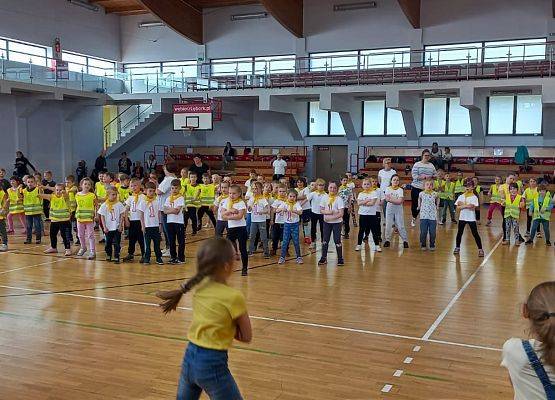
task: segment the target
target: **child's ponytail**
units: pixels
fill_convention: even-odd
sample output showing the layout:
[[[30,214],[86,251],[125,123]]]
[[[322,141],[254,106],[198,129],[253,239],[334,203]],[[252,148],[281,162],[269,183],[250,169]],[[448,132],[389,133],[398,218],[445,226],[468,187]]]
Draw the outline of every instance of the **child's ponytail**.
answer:
[[[531,321],[531,329],[536,335],[542,343],[541,347],[542,353],[542,361],[546,364],[555,367],[555,281],[540,283],[532,290],[526,303],[524,309],[525,316]]]
[[[214,237],[201,244],[197,253],[197,273],[185,283],[181,285],[180,289],[162,292],[158,292],[156,296],[164,301],[159,304],[165,314],[175,310],[183,295],[190,291],[207,277],[212,275],[227,264],[234,261],[235,251],[231,242],[224,238],[218,237]]]

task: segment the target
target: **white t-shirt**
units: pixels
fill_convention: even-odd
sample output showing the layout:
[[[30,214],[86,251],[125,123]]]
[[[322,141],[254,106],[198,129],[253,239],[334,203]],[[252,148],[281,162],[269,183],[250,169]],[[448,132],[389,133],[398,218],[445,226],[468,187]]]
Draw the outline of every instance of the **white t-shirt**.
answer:
[[[320,206],[321,204],[322,198],[327,195],[325,192],[320,194],[316,191],[310,192],[307,198],[309,199],[311,206],[311,211],[316,214],[321,214]]]
[[[274,209],[275,213],[275,218],[274,222],[277,224],[284,224],[285,222],[286,216],[286,212],[280,212],[277,210],[282,209],[286,207],[285,201],[277,199],[272,203],[271,207]]]
[[[159,183],[158,190],[163,193],[158,195],[158,199],[160,208],[164,206],[166,200],[170,195],[171,183],[174,179],[178,179],[174,176],[165,176],[161,183],[160,184]]]
[[[224,211],[225,204],[228,198],[228,197],[220,199],[217,197],[214,202],[214,205],[217,209],[217,220],[222,221],[224,221],[222,216],[222,212]]]
[[[396,199],[403,199],[404,197],[404,190],[400,187],[399,186],[396,190],[391,186],[390,186],[385,189],[385,195],[388,196],[388,194],[391,198]],[[393,204],[388,203],[388,208],[390,204],[391,205],[394,206],[398,206],[398,204]]]
[[[160,214],[159,216],[160,208],[158,201],[153,201],[149,203],[146,200],[146,196],[144,196],[139,202],[137,209],[143,213],[144,222],[145,228],[154,227],[159,227],[160,221]]]
[[[120,202],[116,202],[118,203],[114,204],[110,212],[105,202],[100,207],[98,213],[104,217],[105,222],[105,226],[109,231],[113,231],[118,230],[120,226],[121,216],[125,211],[125,206]]]
[[[228,220],[228,228],[245,227],[246,227],[246,220],[244,216],[242,219],[236,220]],[[246,206],[245,202],[241,200],[241,201],[234,203],[232,208],[236,210],[245,210]],[[223,205],[226,211],[229,207],[232,201],[229,197],[224,203]]]
[[[476,221],[475,209],[460,209],[459,220],[473,222],[471,221]],[[478,207],[479,205],[479,200],[474,194],[466,198],[464,192],[456,200],[455,204],[461,203],[468,204],[472,204]]]
[[[302,210],[306,210],[311,209],[311,206],[309,198],[310,190],[310,188],[306,187],[300,191],[298,192],[299,196],[303,196],[306,197],[306,200],[303,200],[299,203],[301,203]]]
[[[164,207],[175,208],[184,207],[185,205],[185,201],[183,197],[184,196],[180,196],[172,202],[170,201],[170,197],[169,197],[165,200]],[[184,224],[184,216],[183,212],[179,212],[178,214],[167,214],[167,223],[175,223]]]
[[[248,179],[248,180],[244,182],[246,183],[244,185],[247,189],[247,194],[248,192],[249,191],[251,187],[251,183],[253,182],[253,179]]]
[[[384,170],[386,169],[381,169],[378,173],[378,177],[380,182],[379,184],[381,189],[385,190],[386,188],[390,186],[392,176],[396,174],[396,172],[393,168],[388,171]]]
[[[531,366],[521,341],[521,339],[515,338],[511,338],[504,343],[503,348],[501,366],[505,367],[508,371],[513,385],[515,395],[514,400],[546,400],[546,394],[540,380]],[[542,354],[540,347],[541,343],[535,340],[529,340],[540,361]],[[554,368],[544,364],[544,368],[551,382],[555,382],[555,372]]]
[[[268,217],[269,212],[269,208],[267,208],[269,205],[268,201],[264,198],[260,199],[257,199],[256,204],[254,201],[254,197],[248,200],[247,204],[251,211],[251,222],[255,222],[257,223],[261,222],[265,222]],[[266,208],[268,209],[265,212],[264,209]]]
[[[365,205],[360,205],[359,203],[358,210],[358,215],[376,215],[379,205],[379,190],[374,190],[369,193],[360,192],[357,198],[358,201],[365,201],[369,200],[376,199],[376,201],[373,206]]]
[[[338,194],[334,201],[330,206],[329,201],[329,195],[327,194],[322,197],[320,204],[320,210],[327,209],[327,210],[336,211],[343,210],[345,207],[344,202]],[[329,215],[324,215],[324,221],[328,223],[342,223],[342,213],[338,218],[334,218]]]
[[[136,201],[135,203],[135,197],[132,193],[130,195],[125,202],[125,204],[129,209],[129,219],[132,221],[139,221],[140,219],[138,205],[145,196],[143,195],[145,194],[139,194],[137,203]]]
[[[289,206],[286,202],[280,201],[280,208],[284,208],[288,209],[280,214],[283,216],[283,223],[293,224],[295,223],[299,223],[300,219],[300,215],[297,214],[289,210]],[[299,202],[297,200],[293,206],[294,211],[302,212],[302,208]],[[276,218],[277,220],[277,215]]]
[[[287,164],[287,163],[285,160],[281,159],[279,160],[277,159],[273,161],[272,165],[274,169],[274,174],[277,175],[285,175]]]

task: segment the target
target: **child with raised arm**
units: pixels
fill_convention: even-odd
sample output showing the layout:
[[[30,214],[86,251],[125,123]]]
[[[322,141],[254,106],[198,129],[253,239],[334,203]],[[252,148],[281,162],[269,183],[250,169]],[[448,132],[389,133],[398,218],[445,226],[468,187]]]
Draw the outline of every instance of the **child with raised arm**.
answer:
[[[54,185],[54,193],[50,194],[40,193],[39,195],[43,200],[48,200],[49,208],[49,215],[51,220],[50,229],[50,247],[43,252],[47,254],[57,253],[57,236],[59,232],[65,249],[65,256],[71,256],[71,223],[70,221],[71,215],[69,203],[69,196],[65,189],[65,185],[59,183]]]
[[[141,226],[144,236],[145,251],[142,260],[142,264],[150,264],[151,250],[151,243],[153,246],[156,259],[156,264],[160,265],[164,264],[162,257],[160,225],[161,221],[160,216],[160,206],[156,194],[156,184],[152,182],[147,182],[145,185],[145,195],[139,199],[139,203],[137,207],[139,214]]]
[[[477,246],[478,248],[478,253],[479,257],[484,257],[484,252],[482,248],[482,242],[478,232],[476,221],[475,208],[479,206],[479,201],[474,192],[474,185],[471,178],[467,178],[464,184],[465,188],[465,192],[458,197],[456,201],[456,207],[460,210],[457,235],[456,238],[456,246],[454,250],[454,254],[459,254],[461,242],[465,227],[469,225]]]
[[[215,237],[202,242],[196,255],[197,265],[197,273],[177,290],[156,293],[164,302],[160,305],[164,313],[168,313],[176,309],[182,296],[195,288],[192,301],[193,316],[187,337],[189,342],[183,361],[177,394],[177,400],[198,400],[203,391],[212,399],[238,400],[242,399],[240,392],[228,368],[228,350],[231,346],[234,338],[239,341],[249,343],[252,339],[252,330],[244,296],[240,291],[228,286],[228,280],[234,270],[235,265],[234,258],[235,251],[230,241],[220,237]]]
[[[100,207],[98,213],[102,221],[102,225],[106,238],[105,247],[106,257],[106,261],[112,261],[116,264],[120,264],[121,235],[124,229],[126,208],[118,199],[118,190],[114,187],[109,187],[107,190],[107,197],[105,202]]]
[[[302,213],[302,208],[300,204],[297,200],[297,192],[293,189],[288,192],[286,202],[280,202],[280,206],[276,209],[276,213],[281,213],[285,216],[284,221],[283,236],[281,249],[281,253],[278,264],[284,264],[287,252],[290,241],[292,241],[295,249],[296,257],[296,264],[303,264],[303,261],[300,249],[299,238],[299,228],[300,216]]]
[[[133,178],[130,182],[130,193],[125,201],[122,201],[126,207],[126,213],[129,220],[129,226],[128,230],[129,234],[128,254],[123,258],[123,262],[129,262],[133,261],[137,243],[139,246],[141,256],[140,261],[142,263],[145,253],[144,236],[141,221],[140,211],[138,207],[144,196],[141,189],[142,184],[140,178]]]
[[[185,262],[185,243],[184,220],[183,208],[185,207],[185,201],[181,193],[182,191],[181,181],[178,179],[173,179],[171,182],[170,196],[166,200],[163,206],[163,211],[167,216],[167,225],[170,254],[170,264],[180,264]],[[176,242],[177,244],[177,252],[176,249]]]

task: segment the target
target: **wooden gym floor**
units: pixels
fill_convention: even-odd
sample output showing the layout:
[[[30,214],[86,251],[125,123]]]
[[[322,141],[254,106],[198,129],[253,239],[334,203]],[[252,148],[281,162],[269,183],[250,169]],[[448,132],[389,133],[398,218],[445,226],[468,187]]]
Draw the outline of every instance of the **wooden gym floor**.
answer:
[[[546,248],[542,239],[532,247],[500,246],[500,221],[498,215],[493,227],[480,226],[486,257],[480,260],[469,230],[465,235],[460,257],[452,255],[457,228],[449,224],[438,228],[437,252],[422,252],[417,244],[418,228],[408,228],[412,247],[406,251],[398,247],[398,237],[384,253],[354,252],[357,229],[352,229],[350,240],[345,241],[345,267],[337,267],[335,254],[329,254],[329,266],[317,267],[317,254],[306,255],[302,267],[290,262],[281,266],[258,255],[251,259],[248,279],[236,272],[229,283],[245,292],[253,322],[254,340],[250,345],[237,343],[230,353],[230,366],[245,399],[278,400],[341,399],[511,399],[512,392],[505,370],[499,367],[502,343],[509,337],[525,335],[526,324],[519,319],[519,306],[531,288],[539,282],[555,279],[553,248]],[[0,399],[174,399],[190,318],[191,296],[186,296],[178,312],[166,317],[157,309],[155,291],[172,288],[194,273],[193,255],[200,239],[210,236],[206,230],[187,243],[188,262],[181,266],[143,266],[137,263],[116,265],[102,261],[104,254],[99,251],[97,262],[41,254],[44,246],[22,245],[22,236],[11,236],[10,251],[0,255]]]

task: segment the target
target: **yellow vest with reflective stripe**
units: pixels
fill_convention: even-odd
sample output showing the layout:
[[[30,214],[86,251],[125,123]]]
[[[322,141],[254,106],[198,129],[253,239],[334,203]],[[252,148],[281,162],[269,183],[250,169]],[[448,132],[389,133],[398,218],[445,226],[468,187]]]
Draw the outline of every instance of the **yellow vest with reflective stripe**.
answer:
[[[59,197],[53,194],[52,193],[50,201],[50,219],[54,222],[69,221],[70,215],[69,205],[67,204],[66,200],[63,196]]]
[[[8,190],[8,194],[10,203],[9,208],[9,213],[12,214],[19,214],[24,213],[24,208],[22,199],[20,199],[20,195],[21,191],[18,187],[17,189],[9,188]]]
[[[200,184],[199,186],[201,190],[200,201],[202,206],[211,206],[214,204],[215,196],[215,185],[213,184]]]
[[[23,203],[25,215],[38,215],[42,214],[42,200],[39,196],[38,188],[36,188],[30,192],[27,188],[23,190]]]
[[[552,200],[551,193],[547,192],[540,207],[539,200],[539,196],[536,196],[533,201],[534,206],[533,215],[533,220],[541,219],[549,221],[552,213],[549,207]]]
[[[70,187],[72,188],[67,188],[69,200],[68,205],[70,212],[75,212],[77,204],[75,198],[75,196],[77,191],[77,187],[75,186]]]
[[[441,189],[439,193],[439,198],[442,199],[454,200],[454,196],[455,184],[454,182],[444,182],[444,186],[442,191]]]
[[[491,194],[490,195],[490,204],[492,203],[496,203],[501,204],[502,202],[502,195],[501,197],[499,186],[495,184],[493,184],[490,189]]]
[[[522,197],[521,195],[516,195],[514,201],[511,202],[511,198],[509,193],[505,199],[505,211],[504,215],[505,219],[510,217],[515,219],[519,219],[520,215],[520,204]]]
[[[78,193],[75,195],[77,206],[75,215],[78,222],[92,222],[94,218],[95,208],[94,202],[96,197],[94,193],[80,194]]]
[[[526,207],[528,210],[531,206],[534,200],[538,195],[538,191],[537,187],[533,189],[529,187],[525,189],[523,194],[525,198],[526,203]]]
[[[124,203],[130,195],[130,189],[129,187],[125,188],[121,186],[120,185],[117,189],[120,203],[121,202]]]
[[[95,193],[97,197],[101,199],[105,199],[107,195],[106,189],[103,183],[99,182],[95,183]]]
[[[0,190],[0,220],[4,220],[6,216],[4,213],[5,209],[5,207],[8,196],[4,190]]]
[[[463,193],[465,190],[464,181],[464,177],[463,179],[457,180],[456,179],[455,184],[454,193]]]
[[[189,184],[190,185],[187,185],[184,191],[185,193],[185,198],[186,206],[188,207],[192,207],[196,208],[200,207],[201,203],[201,200],[198,196],[197,198],[200,187],[200,185],[193,186]]]

